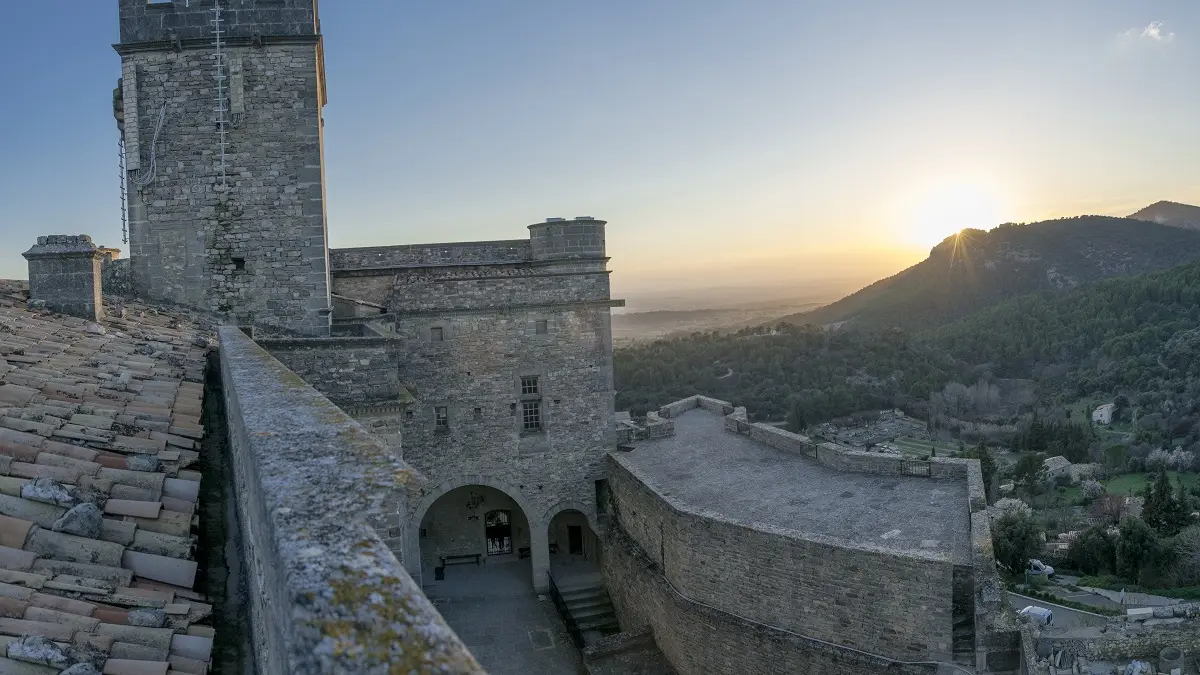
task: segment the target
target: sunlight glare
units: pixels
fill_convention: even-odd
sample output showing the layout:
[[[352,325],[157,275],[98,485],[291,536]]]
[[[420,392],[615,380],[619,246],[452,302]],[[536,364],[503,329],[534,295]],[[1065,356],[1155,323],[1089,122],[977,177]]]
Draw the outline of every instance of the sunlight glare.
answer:
[[[949,236],[967,228],[989,229],[1003,222],[1003,207],[995,192],[977,183],[956,182],[939,185],[915,200],[902,229],[913,243],[930,246],[934,246]]]

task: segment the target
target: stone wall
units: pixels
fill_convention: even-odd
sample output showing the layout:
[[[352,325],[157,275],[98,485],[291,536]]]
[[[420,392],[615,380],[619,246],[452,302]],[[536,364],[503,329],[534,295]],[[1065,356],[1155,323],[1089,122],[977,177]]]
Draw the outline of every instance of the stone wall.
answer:
[[[395,499],[421,480],[401,459],[236,328],[219,330],[221,364],[238,526],[241,532],[242,568],[246,570],[255,672],[265,675],[386,672],[484,673],[386,546],[374,527],[396,510]]]
[[[624,631],[636,633],[649,625],[659,648],[680,675],[743,675],[747,673],[788,673],[794,675],[826,675],[833,673],[932,675],[938,672],[935,664],[904,665],[794,633],[764,625],[694,601],[675,591],[663,575],[661,566],[618,527],[609,527],[604,541],[602,569]],[[751,596],[763,604],[777,603],[778,599],[770,594],[776,589],[763,587]]]
[[[951,660],[953,564],[946,556],[903,555],[865,547],[853,548],[816,537],[802,538],[769,529],[730,523],[716,513],[698,512],[657,493],[616,454],[609,456],[609,485],[618,526],[653,560],[669,583],[687,598],[769,626],[901,661]],[[637,608],[638,595],[622,595],[623,579],[611,578],[607,587],[617,592],[616,602],[624,628],[628,617],[642,617],[659,632],[662,619]],[[682,673],[698,672],[676,664]]]
[[[101,272],[102,276],[103,294],[120,297],[130,297],[132,293],[132,288],[130,276],[130,259],[118,259],[103,262]]]
[[[334,249],[330,250],[331,268],[339,271],[399,267],[451,265],[469,265],[491,263],[511,263],[531,260],[530,242],[526,239],[476,242],[460,242]]]
[[[228,316],[237,323],[286,333],[328,335],[330,302],[327,263],[322,137],[323,65],[313,0],[240,0],[227,7],[229,43],[224,51],[228,86],[224,185],[221,176],[221,135],[216,120],[213,90],[217,75],[211,47],[211,3],[192,2],[190,9],[180,0],[164,8],[139,0],[121,0],[122,100],[129,186],[129,239],[133,291],[140,297],[186,305]],[[250,35],[271,37],[256,45]],[[176,36],[185,42],[177,46],[169,42]]]
[[[403,346],[388,338],[374,338],[340,337],[313,339],[259,339],[259,344],[287,367],[336,404],[346,407],[401,401],[403,388],[399,375],[399,365]]]

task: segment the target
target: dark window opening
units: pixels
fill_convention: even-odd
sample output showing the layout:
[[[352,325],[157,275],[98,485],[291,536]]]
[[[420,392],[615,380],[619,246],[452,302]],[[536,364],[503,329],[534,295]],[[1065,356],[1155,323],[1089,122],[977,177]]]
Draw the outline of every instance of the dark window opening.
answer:
[[[535,375],[531,377],[521,377],[521,395],[526,396],[539,395],[540,393],[538,379]]]
[[[512,553],[512,535],[511,512],[507,510],[488,511],[485,516],[485,535],[487,543],[487,555],[492,556]]]
[[[541,430],[541,414],[539,401],[526,401],[522,403],[522,419],[524,431],[536,431]]]
[[[539,335],[543,335],[548,333],[548,322],[545,320],[538,320],[535,324],[535,332]]]
[[[607,480],[603,479],[595,481],[595,490],[597,509],[598,513],[603,514],[607,512],[608,490]]]
[[[483,415],[483,410],[481,407],[478,407],[474,408],[474,415],[476,419],[481,419]]]
[[[435,428],[440,431],[445,431],[449,429],[448,411],[448,407],[440,406],[435,408]]]
[[[233,257],[232,261],[235,267],[235,269],[240,271],[246,269],[246,263],[245,258],[237,257]]]
[[[430,329],[430,335],[431,341],[436,342],[440,342],[444,341],[444,329],[440,327],[434,327]]]

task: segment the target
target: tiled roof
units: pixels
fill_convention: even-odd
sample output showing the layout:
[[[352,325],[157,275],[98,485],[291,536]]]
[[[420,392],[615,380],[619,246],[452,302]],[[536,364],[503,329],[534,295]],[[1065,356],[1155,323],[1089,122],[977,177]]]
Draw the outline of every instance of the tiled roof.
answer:
[[[197,471],[204,429],[201,419],[209,331],[187,316],[136,304],[108,307],[109,318],[97,323],[28,308],[24,282],[0,281],[0,673],[133,675],[144,673],[206,673],[215,631],[207,624],[213,608],[193,587],[198,564],[192,559],[201,474]]]

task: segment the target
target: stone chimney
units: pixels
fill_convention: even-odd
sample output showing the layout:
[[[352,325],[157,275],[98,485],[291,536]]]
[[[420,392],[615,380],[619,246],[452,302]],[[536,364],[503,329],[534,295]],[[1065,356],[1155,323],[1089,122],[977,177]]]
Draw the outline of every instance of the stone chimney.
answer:
[[[104,254],[87,235],[49,235],[38,237],[36,245],[23,254],[28,262],[31,307],[40,307],[94,321],[103,316],[101,271]]]

